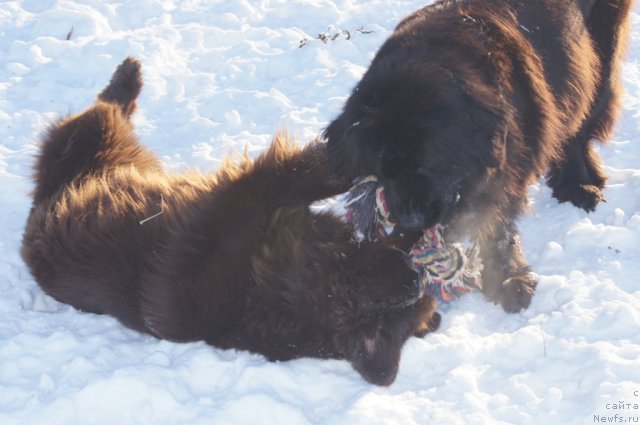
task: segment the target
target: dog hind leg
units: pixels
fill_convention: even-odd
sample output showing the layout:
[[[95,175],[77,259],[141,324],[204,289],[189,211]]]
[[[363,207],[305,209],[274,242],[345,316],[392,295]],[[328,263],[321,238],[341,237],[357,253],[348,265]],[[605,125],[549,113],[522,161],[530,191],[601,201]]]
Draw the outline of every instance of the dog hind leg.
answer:
[[[142,88],[141,66],[138,60],[132,57],[127,57],[117,68],[113,74],[109,84],[98,96],[98,100],[119,105],[124,115],[128,118],[135,112],[136,106],[136,100]]]
[[[592,143],[593,139],[604,142],[609,138],[615,122],[620,101],[621,85],[619,75],[619,67],[620,57],[624,50],[631,0],[590,0],[584,4],[585,20],[601,62],[601,77],[597,90],[596,98],[589,115],[578,134],[566,142],[562,161],[552,166],[548,176],[549,186],[553,188],[553,195],[561,202],[568,201],[588,212],[594,210],[599,202],[604,199],[602,192],[606,179],[601,160]]]
[[[62,119],[47,130],[36,165],[34,200],[36,204],[53,196],[62,188],[89,175],[97,175],[119,166],[134,166],[141,171],[159,169],[160,165],[155,155],[139,144],[129,118],[135,107],[135,100],[142,86],[139,63],[131,58],[127,58],[115,71],[109,85],[99,94],[97,102],[82,113]]]

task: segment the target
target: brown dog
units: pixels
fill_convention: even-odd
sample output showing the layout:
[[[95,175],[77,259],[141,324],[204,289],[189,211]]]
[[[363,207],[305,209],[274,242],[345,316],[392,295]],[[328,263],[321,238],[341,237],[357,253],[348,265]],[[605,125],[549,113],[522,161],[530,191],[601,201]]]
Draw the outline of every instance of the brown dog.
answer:
[[[130,57],[118,67],[109,85],[98,97],[98,101],[86,111],[58,122],[48,130],[37,162],[34,201],[23,239],[22,255],[39,284],[51,296],[84,311],[110,314],[131,328],[173,341],[203,340],[217,347],[244,349],[260,353],[273,360],[285,360],[304,356],[347,359],[369,382],[388,386],[396,376],[401,348],[408,337],[435,329],[439,322],[433,297],[424,296],[414,273],[406,265],[396,241],[358,245],[350,227],[331,214],[309,212],[308,204],[346,189],[328,170],[323,144],[312,144],[302,149],[294,148],[284,135],[277,136],[269,150],[254,161],[227,162],[216,175],[166,173],[155,156],[137,142],[130,119],[141,85],[140,64]]]
[[[546,172],[555,197],[591,212],[603,198],[602,190],[606,179],[591,139],[606,140],[612,129],[619,101],[619,63],[626,35],[631,0],[441,0],[405,18],[378,52],[365,75],[350,96],[341,114],[325,129],[329,157],[336,171],[347,179],[373,174],[384,186],[390,213],[404,231],[424,229],[439,223],[446,225],[448,241],[467,233],[478,241],[484,266],[483,281],[485,295],[511,313],[527,307],[537,283],[521,253],[515,219],[526,209],[528,184]]]

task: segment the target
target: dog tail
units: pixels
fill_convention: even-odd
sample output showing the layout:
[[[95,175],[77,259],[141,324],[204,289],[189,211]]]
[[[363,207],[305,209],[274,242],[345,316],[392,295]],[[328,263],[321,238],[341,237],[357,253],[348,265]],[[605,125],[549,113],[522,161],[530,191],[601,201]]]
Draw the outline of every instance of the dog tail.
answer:
[[[156,157],[139,144],[129,118],[136,108],[135,101],[142,87],[139,61],[128,57],[115,71],[109,84],[98,96],[97,102],[82,113],[60,120],[47,130],[36,162],[35,173],[36,188],[34,192],[34,202],[39,202],[50,198],[67,185],[86,176],[99,174],[119,166],[132,165],[141,170],[160,168]]]

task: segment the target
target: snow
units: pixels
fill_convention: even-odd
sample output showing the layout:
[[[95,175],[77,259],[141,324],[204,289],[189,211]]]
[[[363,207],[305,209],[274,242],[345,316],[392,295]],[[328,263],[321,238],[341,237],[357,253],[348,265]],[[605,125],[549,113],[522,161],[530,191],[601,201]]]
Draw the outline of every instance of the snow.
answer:
[[[426,424],[588,424],[615,418],[640,423],[640,145],[640,3],[634,6],[632,38],[623,71],[625,91],[623,114],[610,144],[601,149],[610,178],[605,194],[608,201],[590,214],[555,201],[543,181],[530,186],[531,213],[521,220],[523,247],[541,282],[529,310],[512,316],[473,293],[442,309],[443,321],[439,332],[407,341],[396,383],[386,389],[368,385],[345,361],[306,359],[272,364],[256,354],[211,348],[203,343],[175,344],[128,330],[111,318],[79,312],[48,297],[36,285],[19,256],[21,233],[30,207],[31,169],[39,135],[56,118],[88,107],[122,59],[131,54],[143,61],[145,84],[135,121],[143,142],[159,153],[169,169],[215,169],[226,152],[247,150],[251,156],[265,148],[275,130],[285,127],[301,140],[311,140],[334,117],[380,45],[400,18],[424,4],[414,0],[260,0],[252,1],[146,0],[134,1],[0,0],[0,321],[0,423],[7,424]],[[324,43],[315,37],[320,33],[335,34],[348,29],[353,35]]]

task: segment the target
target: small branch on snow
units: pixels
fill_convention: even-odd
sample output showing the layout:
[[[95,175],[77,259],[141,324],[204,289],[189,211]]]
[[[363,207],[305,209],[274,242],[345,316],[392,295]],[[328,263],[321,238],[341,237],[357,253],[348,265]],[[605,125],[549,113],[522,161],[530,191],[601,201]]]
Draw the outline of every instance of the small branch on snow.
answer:
[[[312,39],[305,38],[301,40],[299,46],[300,48],[304,46],[310,42],[314,40],[321,40],[325,45],[329,41],[334,41],[339,38],[343,38],[347,40],[351,40],[354,34],[371,34],[375,31],[371,31],[365,30],[362,26],[352,30],[333,30],[330,26],[327,31],[319,34]]]

